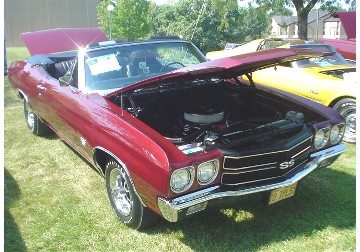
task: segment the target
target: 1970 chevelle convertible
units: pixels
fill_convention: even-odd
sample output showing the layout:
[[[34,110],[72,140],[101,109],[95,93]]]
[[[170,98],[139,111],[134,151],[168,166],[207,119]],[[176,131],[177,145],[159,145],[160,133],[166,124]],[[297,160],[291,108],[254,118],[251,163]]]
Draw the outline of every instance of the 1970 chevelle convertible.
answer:
[[[135,229],[141,229],[152,224],[161,216],[172,223],[219,204],[230,206],[247,194],[257,194],[267,200],[270,205],[294,196],[300,181],[313,171],[331,165],[346,148],[341,143],[345,127],[343,118],[332,109],[289,93],[256,84],[252,81],[251,73],[259,69],[294,60],[313,57],[320,54],[302,50],[288,49],[275,49],[206,62],[204,55],[190,42],[174,38],[156,38],[145,41],[127,42],[100,42],[72,51],[34,55],[26,60],[13,62],[9,68],[9,79],[14,89],[23,100],[26,123],[31,132],[39,136],[48,134],[50,128],[104,175],[109,199],[112,206],[119,219],[126,225]],[[241,75],[246,75],[248,80],[241,79]],[[28,43],[37,46],[42,46],[37,43]]]

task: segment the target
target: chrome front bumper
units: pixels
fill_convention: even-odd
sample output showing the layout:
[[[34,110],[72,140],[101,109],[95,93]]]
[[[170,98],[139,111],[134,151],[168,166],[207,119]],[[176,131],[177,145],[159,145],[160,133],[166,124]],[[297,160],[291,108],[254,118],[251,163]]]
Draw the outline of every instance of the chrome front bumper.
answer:
[[[193,213],[204,210],[210,200],[228,197],[235,197],[268,191],[294,184],[306,176],[314,170],[325,167],[333,163],[346,148],[344,144],[340,144],[330,148],[311,154],[310,160],[303,169],[291,178],[279,183],[278,183],[234,191],[220,191],[220,185],[216,185],[202,190],[191,193],[175,198],[170,199],[158,198],[158,205],[162,215],[165,219],[171,222],[175,222]]]

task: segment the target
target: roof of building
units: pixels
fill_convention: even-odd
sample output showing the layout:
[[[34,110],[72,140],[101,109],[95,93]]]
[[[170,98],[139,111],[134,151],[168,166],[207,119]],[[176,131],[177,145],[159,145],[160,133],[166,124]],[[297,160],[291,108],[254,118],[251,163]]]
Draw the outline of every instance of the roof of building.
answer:
[[[279,26],[289,26],[289,25],[297,22],[297,16],[273,16],[273,18],[275,21]],[[323,19],[328,18],[328,17],[330,13],[326,11],[313,11],[308,14],[308,23],[311,23],[317,20],[318,15],[319,15],[319,19]]]
[[[309,12],[308,17],[308,23],[311,23],[316,21],[318,16],[320,18],[318,19],[323,19],[327,18],[330,13],[328,11],[324,11],[318,10],[320,11],[313,11]]]
[[[273,16],[273,18],[278,25],[281,26],[287,26],[296,22],[297,22],[297,16]]]

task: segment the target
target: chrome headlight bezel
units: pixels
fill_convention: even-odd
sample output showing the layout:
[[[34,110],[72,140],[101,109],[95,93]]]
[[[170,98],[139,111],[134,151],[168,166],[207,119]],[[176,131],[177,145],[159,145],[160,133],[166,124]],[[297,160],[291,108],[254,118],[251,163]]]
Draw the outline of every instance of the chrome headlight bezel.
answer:
[[[330,128],[328,127],[324,128],[322,128],[318,130],[315,134],[314,139],[314,146],[316,149],[320,149],[324,147],[328,142],[330,133]]]
[[[218,174],[219,170],[219,160],[215,159],[213,160],[207,161],[200,164],[197,169],[197,182],[201,185],[206,185],[212,183],[216,178]]]
[[[179,193],[183,192],[187,190],[193,185],[195,174],[195,170],[193,166],[189,166],[174,171],[171,175],[170,180],[170,186],[171,190],[175,193]],[[183,180],[182,182],[180,181]]]
[[[342,139],[344,135],[345,129],[345,124],[341,123],[340,124],[334,125],[331,130],[329,139],[330,139],[331,144],[335,144],[339,143]],[[337,131],[339,132],[336,132]]]

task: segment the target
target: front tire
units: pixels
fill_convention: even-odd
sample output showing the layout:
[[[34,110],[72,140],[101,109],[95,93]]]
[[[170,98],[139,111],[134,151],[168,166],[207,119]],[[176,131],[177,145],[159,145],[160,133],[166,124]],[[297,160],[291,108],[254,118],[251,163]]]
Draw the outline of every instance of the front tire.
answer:
[[[154,224],[158,220],[159,216],[155,213],[149,209],[143,206],[140,200],[135,192],[129,177],[125,170],[116,160],[111,158],[107,163],[105,172],[106,186],[109,199],[113,209],[117,215],[121,222],[122,222],[127,226],[134,229],[139,230],[143,229]]]
[[[334,105],[333,108],[334,109],[340,113],[344,118],[346,122],[346,126],[343,141],[350,143],[356,143],[356,100],[354,99],[347,98],[341,100]]]
[[[27,126],[32,133],[37,136],[44,136],[48,135],[51,130],[50,129],[46,124],[39,119],[39,118],[34,112],[31,107],[29,103],[25,98],[24,100],[24,114]]]

